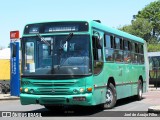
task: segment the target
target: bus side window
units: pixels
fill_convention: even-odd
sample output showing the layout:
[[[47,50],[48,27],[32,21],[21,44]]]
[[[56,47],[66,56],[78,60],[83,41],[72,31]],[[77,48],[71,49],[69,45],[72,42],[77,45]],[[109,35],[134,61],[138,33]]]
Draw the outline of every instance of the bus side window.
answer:
[[[105,47],[107,48],[111,48],[112,44],[110,43],[112,43],[109,35],[105,35],[105,41],[104,39],[105,43]]]
[[[131,49],[131,45],[130,41],[126,40],[124,40],[124,62],[126,63],[130,63],[131,61],[131,51],[130,53]]]
[[[140,64],[144,64],[144,58],[143,45],[140,44],[139,47],[139,62]]]
[[[93,52],[94,60],[94,74],[99,74],[101,72],[103,65],[103,61],[102,48],[102,44],[101,46],[99,37],[95,36],[93,36],[92,39]]]
[[[120,50],[123,50],[123,40],[124,39],[120,38]]]
[[[105,35],[105,40],[104,40],[106,44],[105,47],[105,57],[106,61],[114,61],[114,59],[113,52],[114,54],[113,45],[113,36],[107,35]]]
[[[122,44],[121,40],[121,38],[120,40],[117,36],[115,39],[115,44],[114,57],[115,62],[123,62],[123,58],[122,60],[123,56],[123,51],[121,49],[121,42]]]
[[[116,49],[120,49],[120,39],[116,37],[115,40],[115,47]]]
[[[94,60],[102,60],[102,46],[101,46],[99,38],[98,38],[94,36],[92,38],[93,46],[93,50]]]
[[[132,47],[131,52],[131,59],[132,63],[135,63],[135,43],[133,42],[131,42]]]
[[[139,60],[138,56],[139,50],[138,44],[136,43],[135,43],[135,63],[138,63],[139,62],[138,58]]]
[[[111,45],[112,46],[110,47],[114,49],[115,47],[115,37],[114,36],[110,36]]]
[[[126,40],[124,40],[124,50],[128,51],[126,50],[128,50],[128,41]]]

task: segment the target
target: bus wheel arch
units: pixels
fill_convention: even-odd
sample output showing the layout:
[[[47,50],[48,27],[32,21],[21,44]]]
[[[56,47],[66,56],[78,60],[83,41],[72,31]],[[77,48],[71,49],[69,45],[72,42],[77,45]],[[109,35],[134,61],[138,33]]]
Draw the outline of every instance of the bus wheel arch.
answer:
[[[114,107],[116,103],[117,99],[117,94],[115,86],[115,82],[113,77],[112,77],[110,78],[109,78],[106,89],[107,89],[106,92],[106,97],[105,95],[106,99],[106,100],[104,104],[104,109],[110,109]]]
[[[111,82],[114,86],[115,87],[116,86],[115,81],[113,77],[111,77],[108,79],[107,88]]]

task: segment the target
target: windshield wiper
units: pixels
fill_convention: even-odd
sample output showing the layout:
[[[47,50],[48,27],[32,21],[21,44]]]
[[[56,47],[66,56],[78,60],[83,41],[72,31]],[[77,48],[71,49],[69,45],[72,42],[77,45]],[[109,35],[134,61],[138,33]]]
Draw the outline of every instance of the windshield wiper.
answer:
[[[37,38],[41,38],[39,39],[47,45],[50,46],[49,42],[48,42],[41,36],[39,35],[41,34],[37,34],[35,35],[39,37]]]
[[[63,40],[61,40],[60,45],[59,51],[60,50],[64,49],[63,48],[63,45],[67,42],[73,37],[73,33],[71,33]]]
[[[73,33],[71,33],[66,37],[65,42],[70,40],[73,36]]]

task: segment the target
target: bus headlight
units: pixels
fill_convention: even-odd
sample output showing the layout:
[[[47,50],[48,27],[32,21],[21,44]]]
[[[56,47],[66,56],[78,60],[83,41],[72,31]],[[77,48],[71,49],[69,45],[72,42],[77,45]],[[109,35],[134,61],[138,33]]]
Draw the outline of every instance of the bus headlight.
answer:
[[[27,93],[29,90],[28,88],[25,88],[24,91],[25,92]]]
[[[80,88],[79,92],[80,90],[80,93],[82,93],[84,92],[84,88]]]

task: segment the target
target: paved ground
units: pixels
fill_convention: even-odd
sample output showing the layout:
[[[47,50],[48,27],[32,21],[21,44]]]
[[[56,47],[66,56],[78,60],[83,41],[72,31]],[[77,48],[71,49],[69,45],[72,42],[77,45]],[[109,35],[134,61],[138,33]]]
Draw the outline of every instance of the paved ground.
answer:
[[[147,104],[153,103],[148,107],[148,111],[151,112],[160,112],[160,102],[158,101],[160,101],[159,97],[160,99],[160,94],[157,94],[157,90],[158,91],[160,92],[160,88],[157,88],[157,89],[151,86],[150,86],[149,90],[147,94],[145,93],[143,96],[144,98],[148,98],[146,99],[145,99],[141,102],[145,103],[149,103]],[[9,94],[0,94],[0,101],[11,100],[17,100],[20,98],[17,96],[12,96]]]
[[[152,103],[155,105],[148,107],[148,112],[159,113],[160,113],[160,88],[157,88],[150,86],[148,93],[149,92],[153,94],[149,94],[147,98],[149,98],[145,100],[145,102]],[[156,92],[157,91],[159,92]]]
[[[17,96],[12,96],[9,94],[0,94],[0,100],[16,100],[20,98]]]

